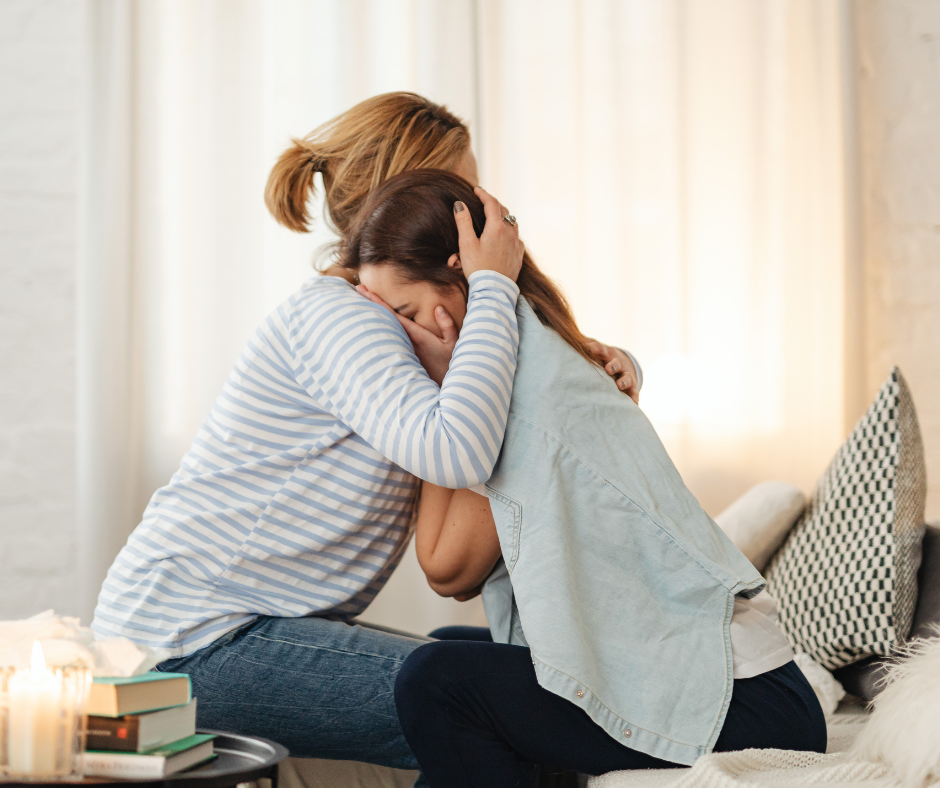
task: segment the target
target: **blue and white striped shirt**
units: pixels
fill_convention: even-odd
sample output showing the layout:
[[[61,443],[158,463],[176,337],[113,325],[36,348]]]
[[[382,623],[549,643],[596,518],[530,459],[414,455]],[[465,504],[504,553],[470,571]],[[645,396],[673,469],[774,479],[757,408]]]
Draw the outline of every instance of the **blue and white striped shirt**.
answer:
[[[154,494],[139,524],[112,565],[100,593],[92,627],[99,637],[120,636],[182,656],[193,652],[258,615],[294,617],[313,613],[348,618],[360,614],[373,600],[399,562],[409,538],[417,476],[438,485],[461,489],[488,480],[500,450],[507,420],[518,342],[515,306],[519,291],[514,282],[490,271],[470,275],[468,309],[448,373],[440,390],[420,365],[407,336],[392,314],[361,297],[346,281],[332,277],[315,277],[271,314],[249,342],[171,482]]]

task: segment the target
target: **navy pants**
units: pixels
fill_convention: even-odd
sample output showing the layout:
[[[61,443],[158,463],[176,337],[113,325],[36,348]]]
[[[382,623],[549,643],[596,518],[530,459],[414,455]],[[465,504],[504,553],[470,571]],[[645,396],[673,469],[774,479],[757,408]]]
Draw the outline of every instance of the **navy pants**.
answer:
[[[504,788],[539,785],[537,764],[593,775],[619,770],[674,767],[678,765],[632,750],[612,738],[580,708],[539,686],[528,648],[491,643],[488,630],[447,628],[430,634],[444,639],[417,647],[406,659],[395,681],[395,700],[403,732],[432,788]],[[735,680],[731,703],[714,751],[772,748],[825,752],[827,740],[825,718],[814,692],[794,661],[755,678]]]

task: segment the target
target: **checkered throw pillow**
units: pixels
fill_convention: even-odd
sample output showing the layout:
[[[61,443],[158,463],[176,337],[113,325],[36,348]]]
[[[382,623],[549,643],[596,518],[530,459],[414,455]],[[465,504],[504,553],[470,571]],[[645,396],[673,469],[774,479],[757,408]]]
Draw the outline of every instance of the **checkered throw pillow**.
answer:
[[[796,650],[804,652],[829,669],[842,667],[870,655],[887,655],[909,632],[915,607],[926,492],[926,478],[923,446],[912,397],[899,370],[894,368],[872,404],[821,477],[813,500],[765,571],[769,591],[778,603],[781,627]]]

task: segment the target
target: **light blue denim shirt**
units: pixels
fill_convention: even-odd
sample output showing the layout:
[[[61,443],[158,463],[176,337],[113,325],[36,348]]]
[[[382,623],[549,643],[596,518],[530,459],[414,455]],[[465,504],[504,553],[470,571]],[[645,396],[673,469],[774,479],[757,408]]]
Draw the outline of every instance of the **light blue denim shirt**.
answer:
[[[588,363],[553,331],[543,326],[523,298],[517,306],[520,343],[507,432],[496,468],[486,487],[499,536],[506,573],[499,566],[484,588],[484,602],[496,642],[528,644],[540,685],[584,709],[593,720],[624,745],[662,759],[688,765],[714,748],[731,699],[733,667],[729,630],[735,595],[751,597],[764,587],[764,579],[717,526],[686,487],[646,415],[601,371]]]

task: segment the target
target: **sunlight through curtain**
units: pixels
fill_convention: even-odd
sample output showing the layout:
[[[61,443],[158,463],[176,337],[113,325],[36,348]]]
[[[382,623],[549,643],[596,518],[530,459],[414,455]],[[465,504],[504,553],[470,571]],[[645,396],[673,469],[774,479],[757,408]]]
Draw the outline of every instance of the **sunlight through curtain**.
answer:
[[[311,264],[317,249],[333,239],[321,222],[310,236],[294,234],[277,225],[263,207],[263,188],[271,166],[290,141],[372,94],[411,89],[444,103],[473,124],[474,116],[473,4],[468,0],[421,2],[405,0],[91,0],[89,79],[96,104],[88,136],[97,143],[89,154],[89,182],[95,204],[111,206],[90,216],[86,244],[90,248],[85,305],[80,467],[89,469],[80,482],[84,618],[89,620],[103,576],[155,490],[171,477],[249,336],[266,315],[314,273]],[[464,605],[437,597],[426,585],[412,549],[365,618],[424,632],[442,623],[484,623],[480,602]],[[111,241],[119,229],[131,235],[126,245]],[[117,150],[132,151],[118,160]]]
[[[483,0],[481,26],[483,179],[519,217],[524,237],[543,267],[563,284],[587,333],[631,349],[643,361],[647,383],[640,400],[693,491],[713,515],[755,482],[779,477],[809,489],[842,439],[843,279],[844,275],[842,9],[837,2],[813,0],[718,0],[682,2],[675,0],[514,0]]]
[[[544,268],[562,283],[586,332],[637,353],[647,374],[641,401],[693,491],[712,514],[758,480],[781,477],[808,489],[842,438],[843,279],[844,275],[842,7],[837,0],[432,0],[92,0],[94,123],[89,181],[99,210],[88,218],[86,279],[82,366],[82,515],[90,552],[85,606],[153,491],[172,475],[244,343],[264,316],[309,276],[315,250],[331,238],[322,228],[305,237],[276,226],[262,204],[267,170],[290,140],[372,94],[401,89],[421,92],[469,120],[484,183],[519,217],[524,238]],[[480,615],[432,596],[411,556],[366,616],[419,630]],[[89,476],[104,467],[123,469],[104,479]]]

